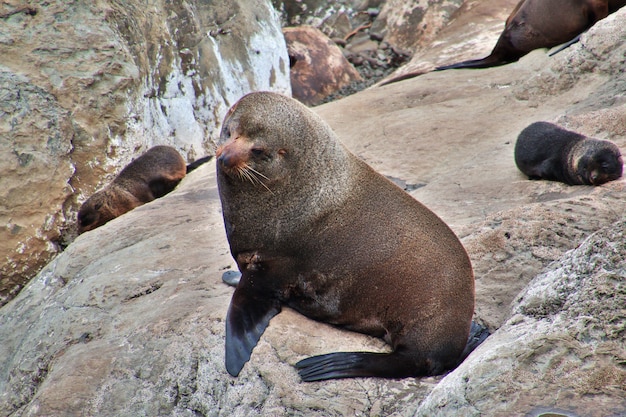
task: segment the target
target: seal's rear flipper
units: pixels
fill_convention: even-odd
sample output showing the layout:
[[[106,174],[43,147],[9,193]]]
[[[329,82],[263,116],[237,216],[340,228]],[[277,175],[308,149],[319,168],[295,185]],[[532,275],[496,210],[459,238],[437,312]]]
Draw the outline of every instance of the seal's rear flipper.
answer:
[[[267,326],[271,318],[280,312],[281,308],[278,301],[257,296],[247,291],[245,287],[238,287],[233,294],[227,315],[226,322],[225,357],[226,370],[233,376],[237,376],[245,364],[250,358],[251,353]]]
[[[210,161],[212,158],[212,156],[207,156],[198,159],[195,161],[191,163],[186,166],[186,172],[187,174],[191,172],[203,164]]]
[[[295,366],[303,381],[307,382],[331,379],[358,377],[369,377],[400,378],[414,376],[424,376],[428,374],[427,370],[418,368],[414,361],[396,352],[388,353],[346,352],[339,352],[310,357],[299,361]]]
[[[513,58],[503,57],[497,56],[493,54],[481,59],[469,60],[447,65],[436,67],[434,71],[440,71],[452,69],[478,69],[487,68],[505,65],[518,60],[520,57]]]
[[[470,332],[466,346],[459,359],[458,364],[464,361],[471,352],[483,342],[485,341],[490,334],[489,330],[485,327],[473,321],[472,321],[471,325]]]

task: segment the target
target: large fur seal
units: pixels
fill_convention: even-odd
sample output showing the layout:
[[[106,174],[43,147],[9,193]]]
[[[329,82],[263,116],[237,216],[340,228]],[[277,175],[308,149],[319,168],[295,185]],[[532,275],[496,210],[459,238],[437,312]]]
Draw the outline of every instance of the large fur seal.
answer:
[[[623,161],[619,148],[613,143],[609,141],[589,138],[547,122],[535,122],[527,127],[519,134],[515,147],[514,155],[516,164],[520,170],[531,179],[543,179],[563,182],[572,185],[599,185],[620,178],[623,170]]]
[[[226,320],[225,362],[228,373],[237,377],[272,317],[288,306],[313,319],[382,338],[393,347],[393,353],[343,352],[311,357],[296,364],[302,379],[308,381],[336,378],[373,376],[393,378],[439,374],[454,367],[471,349],[466,350],[474,306],[474,278],[469,258],[457,237],[435,214],[349,152],[322,119],[297,101],[274,93],[260,92],[247,95],[234,105],[225,119],[217,152],[217,176],[225,226],[231,252],[242,274],[231,301]]]
[[[211,157],[200,158],[187,166],[184,160],[177,150],[171,147],[160,145],[151,148],[124,168],[108,186],[94,194],[82,204],[77,216],[79,234],[99,227],[111,220],[141,205],[163,196],[173,190],[187,173],[211,159]]]
[[[533,50],[541,48],[550,48],[568,42],[575,42],[581,34],[609,14],[626,5],[626,0],[521,0],[514,9],[506,21],[505,27],[490,55],[482,59],[470,60],[438,67],[437,70],[469,68],[485,68],[507,64],[516,61]]]

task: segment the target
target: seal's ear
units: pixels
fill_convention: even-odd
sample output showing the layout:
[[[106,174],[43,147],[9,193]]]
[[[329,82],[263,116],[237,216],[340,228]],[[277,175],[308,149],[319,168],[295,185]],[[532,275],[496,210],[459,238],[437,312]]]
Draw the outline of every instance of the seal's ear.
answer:
[[[250,359],[251,353],[269,323],[270,319],[282,310],[279,302],[256,294],[244,285],[248,280],[244,272],[240,283],[233,295],[226,318],[225,362],[227,371],[233,376],[237,376],[246,362]]]
[[[229,109],[224,117],[223,122],[223,127],[229,128],[228,127],[228,122],[230,118],[236,110],[240,102],[240,100],[239,100],[232,106]]]

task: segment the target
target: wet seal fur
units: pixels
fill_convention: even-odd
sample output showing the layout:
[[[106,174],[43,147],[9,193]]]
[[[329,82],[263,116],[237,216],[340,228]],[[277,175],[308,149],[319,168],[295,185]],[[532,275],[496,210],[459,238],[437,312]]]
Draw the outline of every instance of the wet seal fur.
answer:
[[[217,178],[226,231],[232,255],[242,275],[233,295],[226,318],[225,362],[227,371],[234,376],[238,375],[272,318],[286,305],[310,318],[384,339],[393,349],[392,353],[342,352],[310,357],[297,363],[296,367],[303,381],[372,376],[390,378],[435,375],[455,367],[488,334],[478,326],[471,326],[474,307],[474,278],[469,258],[459,240],[444,222],[424,206],[348,151],[322,119],[296,100],[273,93],[261,92],[246,95],[230,110],[224,122],[217,152]]]
[[[125,213],[139,206],[161,197],[172,191],[185,176],[189,172],[211,159],[211,157],[200,158],[187,166],[184,160],[177,150],[172,147],[160,145],[151,148],[124,168],[109,185],[94,194],[82,204],[77,217],[79,234],[92,230]]]
[[[435,70],[471,68],[484,68],[504,65],[516,61],[533,50],[541,48],[549,48],[568,42],[567,46],[577,41],[582,33],[587,30],[597,22],[625,5],[626,0],[521,0],[506,20],[505,27],[490,55],[482,59],[470,60],[439,67]]]
[[[543,122],[535,122],[524,129],[519,135],[515,146],[514,155],[517,167],[531,179],[542,179],[562,182],[571,185],[598,185],[621,178],[623,169],[623,160],[619,148],[613,143],[609,141],[590,138],[575,132],[569,131],[551,123]]]

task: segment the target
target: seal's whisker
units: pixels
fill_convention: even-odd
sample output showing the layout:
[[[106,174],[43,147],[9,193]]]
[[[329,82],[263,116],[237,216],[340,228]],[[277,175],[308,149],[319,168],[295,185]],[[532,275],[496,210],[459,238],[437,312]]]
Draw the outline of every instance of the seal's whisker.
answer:
[[[247,167],[248,169],[257,175],[267,180],[269,180],[269,178],[263,174],[256,170],[248,166]]]
[[[239,178],[243,181],[247,181],[255,185],[258,181],[258,179],[252,176],[247,166],[245,165],[241,167],[238,167],[237,172]]]
[[[248,179],[248,177],[245,171],[246,170],[239,167],[237,167],[235,172],[238,178],[243,181],[247,179]]]
[[[268,191],[274,195],[273,191],[261,180],[264,179],[269,180],[269,178],[263,174],[254,169],[247,164],[244,167],[244,168],[251,181],[251,182],[255,182],[260,185],[262,186]]]
[[[245,169],[244,167],[246,179],[247,178],[252,184],[262,184],[260,180],[250,172],[250,171],[247,167]]]

